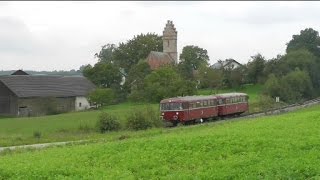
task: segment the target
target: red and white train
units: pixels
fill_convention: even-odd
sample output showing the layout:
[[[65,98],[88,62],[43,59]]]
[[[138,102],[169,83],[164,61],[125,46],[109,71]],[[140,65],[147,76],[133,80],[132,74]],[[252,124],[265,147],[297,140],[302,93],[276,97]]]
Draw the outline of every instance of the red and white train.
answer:
[[[190,122],[194,122],[198,120],[201,122],[204,120],[211,118],[222,117],[233,115],[239,115],[244,112],[248,111],[248,95],[244,93],[225,93],[223,94],[212,95],[206,96],[193,96],[177,97],[165,99],[161,100],[160,105],[161,116],[163,120],[170,122],[176,125],[179,123],[185,124]]]

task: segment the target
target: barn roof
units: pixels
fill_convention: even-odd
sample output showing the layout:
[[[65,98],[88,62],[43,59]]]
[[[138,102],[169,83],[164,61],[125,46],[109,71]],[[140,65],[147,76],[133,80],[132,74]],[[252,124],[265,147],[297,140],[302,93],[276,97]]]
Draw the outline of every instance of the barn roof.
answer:
[[[165,64],[168,64],[174,62],[174,61],[167,53],[161,52],[151,51],[148,56],[147,59],[148,64],[149,62],[150,67],[152,70],[156,69]]]
[[[29,74],[22,70],[18,70],[14,72],[10,75],[29,75]]]
[[[0,81],[4,83],[9,89],[19,97],[60,97],[85,96],[96,87],[88,80],[84,77],[52,76],[37,76],[25,75],[21,76],[17,75],[11,75],[9,76],[0,76]]]

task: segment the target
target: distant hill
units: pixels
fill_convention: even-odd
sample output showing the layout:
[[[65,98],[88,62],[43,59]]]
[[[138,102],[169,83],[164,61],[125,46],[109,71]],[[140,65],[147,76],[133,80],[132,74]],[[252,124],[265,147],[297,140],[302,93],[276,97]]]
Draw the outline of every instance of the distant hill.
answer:
[[[26,70],[22,70],[31,75],[53,75],[70,76],[83,76],[81,71],[77,70],[63,71],[38,71]],[[1,70],[0,72],[0,76],[3,75],[9,75],[16,71],[17,70]]]

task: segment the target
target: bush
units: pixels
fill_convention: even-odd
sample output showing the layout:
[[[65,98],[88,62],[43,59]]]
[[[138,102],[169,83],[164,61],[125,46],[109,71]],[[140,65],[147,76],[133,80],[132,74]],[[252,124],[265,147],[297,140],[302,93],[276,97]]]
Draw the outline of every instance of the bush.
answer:
[[[128,129],[137,130],[143,130],[154,127],[161,127],[162,125],[162,121],[160,120],[158,112],[151,107],[149,106],[145,108],[140,110],[135,110],[131,112],[127,119],[127,124],[126,124]]]
[[[121,127],[119,122],[117,118],[116,117],[109,114],[105,112],[102,112],[99,117],[97,124],[98,130],[102,133],[104,133],[110,131],[115,131],[120,129]]]
[[[39,140],[41,137],[41,132],[39,131],[34,131],[33,133],[33,137]]]
[[[144,112],[145,112],[145,116],[150,119],[151,122],[153,127],[162,127],[163,125],[163,121],[160,119],[159,112],[160,111],[156,110],[150,106],[147,106]]]

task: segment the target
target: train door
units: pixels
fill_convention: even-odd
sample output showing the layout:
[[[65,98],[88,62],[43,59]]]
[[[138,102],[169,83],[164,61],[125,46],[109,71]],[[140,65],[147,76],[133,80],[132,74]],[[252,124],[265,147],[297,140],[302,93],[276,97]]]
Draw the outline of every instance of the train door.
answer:
[[[189,103],[187,102],[183,102],[182,104],[182,108],[184,113],[184,117],[183,118],[184,120],[188,120],[189,118]]]

